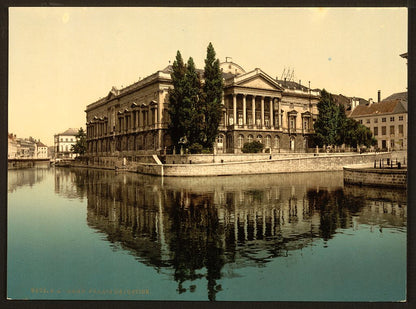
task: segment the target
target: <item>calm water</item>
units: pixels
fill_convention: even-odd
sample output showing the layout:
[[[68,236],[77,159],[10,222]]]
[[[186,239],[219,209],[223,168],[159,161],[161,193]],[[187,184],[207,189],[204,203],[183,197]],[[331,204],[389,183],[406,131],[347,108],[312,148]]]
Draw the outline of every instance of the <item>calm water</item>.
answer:
[[[407,215],[406,192],[386,189],[374,189],[343,186],[342,172],[280,175],[201,178],[162,178],[97,170],[54,168],[37,168],[8,171],[8,297],[14,299],[94,299],[155,300],[258,300],[337,301],[397,301],[406,299],[406,223]]]

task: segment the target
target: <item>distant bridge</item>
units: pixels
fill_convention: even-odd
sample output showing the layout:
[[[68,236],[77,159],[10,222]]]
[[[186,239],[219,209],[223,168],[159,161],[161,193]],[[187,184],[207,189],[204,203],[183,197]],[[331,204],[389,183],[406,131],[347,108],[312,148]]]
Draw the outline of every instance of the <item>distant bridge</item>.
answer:
[[[36,165],[41,165],[50,164],[51,160],[51,158],[9,158],[8,161],[8,169],[12,169],[29,168],[33,167]]]

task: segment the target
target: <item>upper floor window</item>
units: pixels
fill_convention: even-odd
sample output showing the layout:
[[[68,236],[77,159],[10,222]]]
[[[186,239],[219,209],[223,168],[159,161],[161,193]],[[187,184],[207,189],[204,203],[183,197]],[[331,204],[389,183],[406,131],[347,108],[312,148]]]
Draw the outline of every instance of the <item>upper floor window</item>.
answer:
[[[404,117],[403,116],[399,116],[399,121],[403,121]]]
[[[370,119],[367,119],[366,122],[368,125],[370,123]]]
[[[386,122],[386,118],[382,118],[382,122]]]
[[[359,123],[362,124],[363,124],[363,120],[359,120]]]
[[[378,123],[378,118],[375,118],[374,121],[374,123]]]
[[[390,117],[390,121],[394,121],[395,119],[395,117]]]

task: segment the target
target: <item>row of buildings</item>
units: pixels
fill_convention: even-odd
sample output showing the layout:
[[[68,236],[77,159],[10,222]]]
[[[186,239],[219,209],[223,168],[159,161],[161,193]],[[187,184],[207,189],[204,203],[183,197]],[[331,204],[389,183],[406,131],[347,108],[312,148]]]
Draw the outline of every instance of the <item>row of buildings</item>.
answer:
[[[34,139],[33,137],[25,138],[17,138],[15,134],[9,133],[8,136],[8,159],[23,158],[48,158],[49,156],[48,151],[48,147],[39,140]]]
[[[220,64],[224,82],[222,117],[219,128],[220,132],[214,145],[216,153],[240,153],[244,143],[257,140],[265,144],[265,152],[305,152],[312,146],[311,141],[314,123],[318,115],[317,103],[320,97],[320,90],[304,86],[301,82],[275,79],[259,68],[246,72],[239,64],[227,61]],[[140,154],[158,153],[170,148],[172,144],[167,130],[169,122],[168,105],[168,92],[172,85],[171,78],[172,66],[163,69],[122,89],[112,88],[106,96],[88,105],[86,109],[87,153],[94,156],[107,156],[117,153],[124,156]],[[407,92],[392,95],[380,101],[380,91],[377,103],[359,98],[336,95],[335,99],[346,107],[347,115],[357,120],[371,129],[378,142],[377,149],[407,149]],[[198,70],[202,77],[204,71]]]
[[[26,138],[17,138],[15,134],[8,134],[8,159],[17,159],[24,158],[28,159],[39,158],[73,158],[77,155],[71,151],[72,147],[76,142],[77,140],[78,129],[70,128],[63,132],[54,135],[54,146],[49,147],[42,143],[39,139],[37,140],[32,137]]]

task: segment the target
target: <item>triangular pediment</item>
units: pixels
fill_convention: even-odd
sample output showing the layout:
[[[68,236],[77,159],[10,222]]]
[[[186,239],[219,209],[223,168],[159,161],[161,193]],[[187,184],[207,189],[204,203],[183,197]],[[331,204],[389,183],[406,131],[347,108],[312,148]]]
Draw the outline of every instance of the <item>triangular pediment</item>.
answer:
[[[260,70],[258,69],[256,70],[243,75],[240,75],[235,81],[235,85],[237,86],[253,88],[269,90],[273,90],[282,91],[283,89],[269,76]]]

